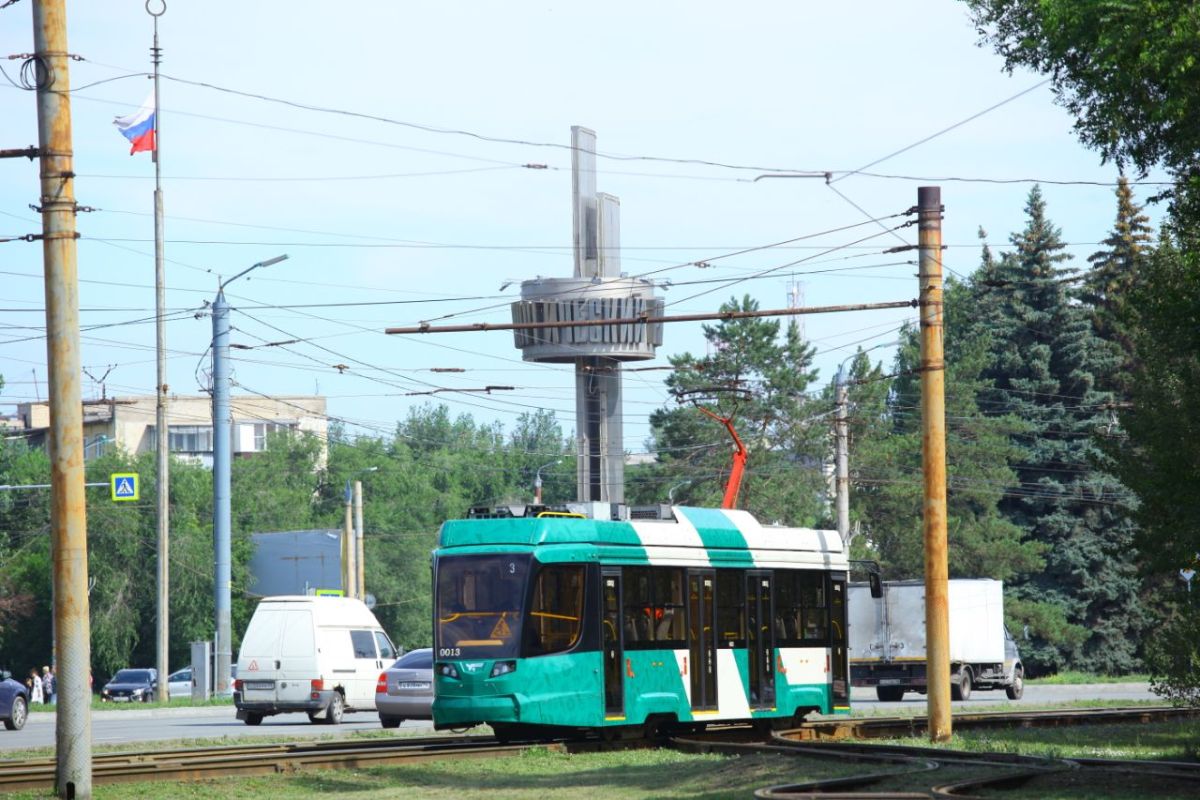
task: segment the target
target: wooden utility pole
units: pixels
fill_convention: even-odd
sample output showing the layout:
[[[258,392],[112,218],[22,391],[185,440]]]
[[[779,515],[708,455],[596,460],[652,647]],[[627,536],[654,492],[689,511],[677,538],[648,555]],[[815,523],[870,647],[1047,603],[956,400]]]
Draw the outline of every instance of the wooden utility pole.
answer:
[[[921,342],[920,364],[921,378],[924,496],[923,512],[924,534],[928,725],[931,742],[945,742],[951,737],[948,601],[948,581],[944,380],[942,253],[940,187],[918,187],[919,256],[919,307]]]
[[[44,272],[49,382],[51,484],[52,488],[51,530],[58,693],[56,713],[56,790],[59,796],[84,800],[92,797],[90,654],[90,622],[81,386],[78,277],[76,246],[73,157],[65,0],[34,0],[33,11],[40,160],[40,202],[43,225]]]

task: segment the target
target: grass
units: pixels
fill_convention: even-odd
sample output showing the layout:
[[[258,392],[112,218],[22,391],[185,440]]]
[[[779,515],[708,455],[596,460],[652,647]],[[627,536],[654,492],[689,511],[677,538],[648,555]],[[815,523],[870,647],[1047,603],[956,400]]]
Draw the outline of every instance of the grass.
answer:
[[[91,707],[94,711],[108,711],[139,710],[170,708],[225,706],[232,708],[233,702],[231,697],[223,698],[215,698],[202,702],[195,702],[190,699],[177,699],[162,703],[156,701],[148,702],[121,702],[101,701],[98,696],[92,696]],[[39,703],[29,705],[29,712],[54,712],[56,708],[54,704]]]
[[[1027,684],[1046,685],[1070,685],[1093,684],[1129,683],[1148,683],[1150,679],[1148,675],[1142,674],[1134,674],[1114,676],[1072,671],[1064,671],[1053,675],[1037,678],[1026,679]]]
[[[94,786],[93,797],[99,800],[150,800],[164,797],[215,800],[313,800],[332,797],[371,800],[444,800],[450,798],[469,800],[500,800],[551,796],[558,800],[630,800],[640,798],[707,800],[751,797],[756,787],[843,774],[841,767],[805,760],[803,767],[798,760],[777,756],[728,757],[712,755],[688,755],[669,750],[638,750],[572,755],[541,748],[502,758],[448,760],[361,770],[327,771],[237,780],[231,779],[194,784],[148,783]],[[7,796],[16,800],[49,797],[46,793],[18,793]]]
[[[1049,728],[1028,728],[963,730],[953,735],[948,743],[936,746],[973,752],[1012,753],[1049,758],[1091,758],[1125,760],[1166,760],[1200,763],[1200,718],[1154,723],[1095,725],[1077,725]],[[914,746],[931,746],[925,737],[905,737],[893,740],[877,740],[881,744],[898,744]]]
[[[243,779],[224,779],[193,784],[156,782],[94,786],[93,795],[97,800],[147,800],[164,797],[204,800],[313,800],[330,797],[369,800],[441,800],[448,798],[479,800],[553,797],[568,800],[624,800],[631,798],[722,800],[726,798],[749,798],[757,788],[867,772],[889,771],[895,775],[865,790],[878,792],[928,791],[932,784],[944,784],[978,775],[979,767],[946,766],[933,774],[904,768],[843,764],[827,757],[756,755],[737,757],[685,754],[670,750],[634,750],[570,755],[550,749],[537,749],[502,758],[460,759],[367,769],[318,771]],[[1071,758],[1152,759],[1200,762],[1200,719],[1149,724],[1074,726],[1063,728],[961,731],[944,747],[965,751],[1019,753],[1052,759]],[[1154,778],[1152,786],[1136,776],[1083,769],[1040,777],[1013,790],[984,795],[999,798],[1038,796],[1039,800],[1079,800],[1101,796],[1115,800],[1138,800],[1152,795],[1158,800],[1179,800],[1196,797],[1196,783],[1174,782],[1168,778]],[[43,800],[52,794],[25,792],[5,796],[14,800]],[[929,746],[926,739],[894,740],[898,744]],[[372,731],[361,737],[395,736],[395,732]]]

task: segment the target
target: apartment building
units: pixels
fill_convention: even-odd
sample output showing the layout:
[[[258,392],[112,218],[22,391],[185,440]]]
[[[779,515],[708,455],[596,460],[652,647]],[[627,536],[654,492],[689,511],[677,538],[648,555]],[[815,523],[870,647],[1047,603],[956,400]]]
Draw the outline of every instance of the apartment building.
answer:
[[[266,450],[268,434],[277,431],[290,430],[314,434],[322,444],[321,463],[325,462],[328,424],[325,398],[320,396],[286,396],[269,398],[258,396],[232,396],[231,401],[232,422],[231,447],[234,458]],[[152,396],[125,396],[83,401],[84,460],[100,455],[117,445],[133,455],[156,450],[156,398]],[[210,396],[174,396],[169,399],[167,422],[169,448],[172,454],[211,467],[213,458],[212,402]],[[44,446],[50,425],[48,402],[19,403],[17,413],[30,444]]]

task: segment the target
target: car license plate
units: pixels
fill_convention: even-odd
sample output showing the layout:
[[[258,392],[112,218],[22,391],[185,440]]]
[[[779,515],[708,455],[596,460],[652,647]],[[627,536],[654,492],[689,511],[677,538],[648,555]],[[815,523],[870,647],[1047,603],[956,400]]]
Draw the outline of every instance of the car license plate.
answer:
[[[131,698],[123,696],[114,696],[110,699],[114,702],[129,702]]]
[[[274,681],[266,680],[251,681],[249,680],[244,683],[245,688],[249,690],[270,690],[274,689]]]
[[[879,686],[891,686],[900,685],[901,681],[900,679],[889,678],[879,679]]]
[[[431,687],[431,682],[411,681],[406,682],[397,682],[397,689],[406,690],[427,690]]]

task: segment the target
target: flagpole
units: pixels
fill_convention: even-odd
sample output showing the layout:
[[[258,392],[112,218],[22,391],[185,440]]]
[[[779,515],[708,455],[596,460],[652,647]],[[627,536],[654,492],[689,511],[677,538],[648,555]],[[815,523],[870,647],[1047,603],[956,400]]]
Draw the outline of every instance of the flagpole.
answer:
[[[158,676],[156,699],[160,702],[168,701],[169,649],[169,568],[168,564],[169,542],[169,429],[167,421],[168,392],[165,357],[165,289],[163,200],[161,185],[160,135],[161,107],[159,100],[159,68],[161,57],[158,36],[158,19],[166,10],[166,0],[158,0],[161,6],[157,11],[151,10],[151,0],[146,0],[145,9],[153,18],[154,32],[152,51],[154,93],[154,126],[152,156],[155,167],[154,215],[155,251],[156,335],[156,463],[157,590],[156,665]]]

